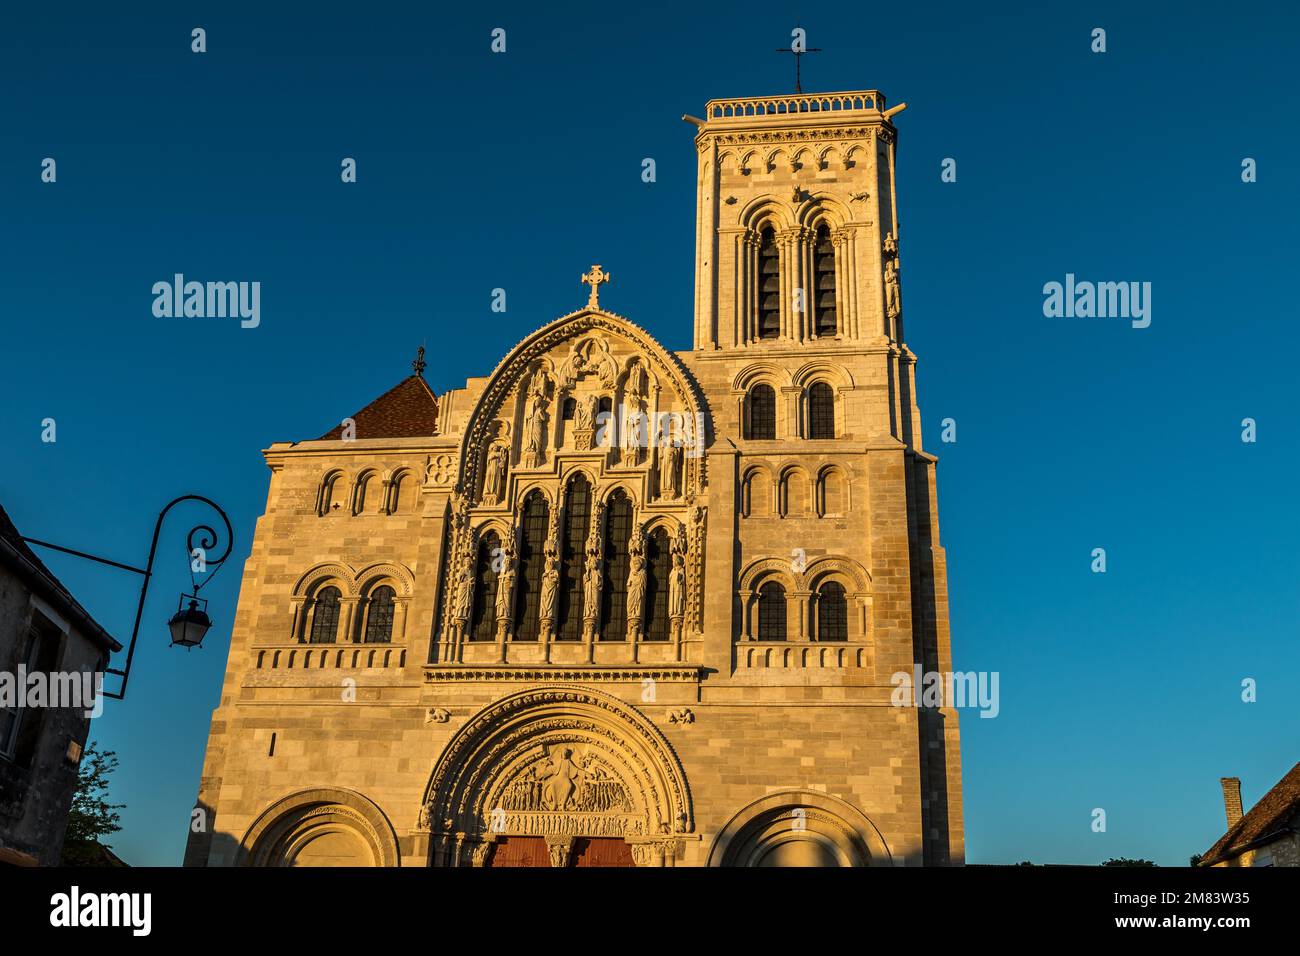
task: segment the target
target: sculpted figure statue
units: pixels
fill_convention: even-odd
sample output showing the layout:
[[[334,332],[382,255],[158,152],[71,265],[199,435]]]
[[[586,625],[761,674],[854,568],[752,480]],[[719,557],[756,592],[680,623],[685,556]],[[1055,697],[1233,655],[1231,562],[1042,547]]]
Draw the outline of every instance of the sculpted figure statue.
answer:
[[[599,554],[589,551],[585,564],[584,581],[584,619],[594,619],[598,616],[602,581],[601,564]]]
[[[645,443],[645,430],[644,415],[638,403],[634,401],[626,404],[622,432],[622,439],[623,461],[635,463],[640,460],[640,451]]]
[[[886,261],[885,276],[887,299],[887,311],[890,316],[898,315],[900,308],[900,288],[898,262],[896,258],[891,258]]]
[[[638,360],[629,371],[625,391],[626,395],[637,398],[644,398],[647,391],[647,379],[645,370]]]
[[[555,608],[560,576],[557,563],[549,559],[544,573],[540,598],[540,618],[544,621],[553,621],[555,617]]]
[[[565,747],[553,759],[549,766],[540,775],[544,781],[542,805],[545,809],[562,811],[572,809],[578,789],[584,775],[582,770],[573,760],[573,749]]]
[[[685,614],[686,592],[686,574],[684,560],[684,555],[680,552],[675,552],[673,556],[673,567],[670,575],[669,586],[669,618],[682,618]]]
[[[459,573],[457,584],[456,617],[462,620],[469,619],[472,603],[473,576],[469,568],[462,568]]]
[[[508,449],[502,444],[493,444],[488,450],[484,486],[484,501],[491,504],[500,502],[504,498],[506,473],[508,465]]]
[[[628,578],[626,602],[628,621],[641,619],[643,610],[646,570],[643,553],[637,552],[630,555],[631,567]]]
[[[591,428],[596,414],[597,400],[593,394],[575,401],[575,429],[586,429]]]
[[[498,623],[508,621],[511,593],[513,585],[515,570],[515,551],[514,536],[512,532],[506,539],[503,550],[495,604],[495,618]]]

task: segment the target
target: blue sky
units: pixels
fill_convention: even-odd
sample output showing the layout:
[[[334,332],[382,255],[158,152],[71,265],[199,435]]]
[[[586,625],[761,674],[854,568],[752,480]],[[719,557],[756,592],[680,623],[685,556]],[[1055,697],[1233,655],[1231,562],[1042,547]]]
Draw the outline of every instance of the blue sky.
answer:
[[[1297,13],[1290,6],[1176,3],[707,5],[308,5],[135,3],[128,12],[90,4],[0,11],[0,319],[4,326],[0,499],[26,534],[141,563],[158,509],[178,493],[205,493],[228,508],[245,555],[268,485],[259,451],[274,441],[316,437],[407,374],[415,346],[429,343],[427,378],[438,392],[488,371],[524,333],[586,301],[578,273],[598,261],[616,277],[601,298],[676,349],[690,348],[695,156],[681,113],[701,114],[706,99],[792,90],[791,57],[778,55],[799,15],[818,54],[805,59],[805,90],[879,89],[910,108],[897,118],[903,293],[928,447],[939,454],[940,522],[949,557],[955,666],[1001,673],[1001,715],[961,719],[968,860],[1094,863],[1118,855],[1180,865],[1223,832],[1218,777],[1238,774],[1249,806],[1300,758],[1297,541],[1296,302]],[[113,795],[128,804],[114,848],[132,864],[179,864],[234,614],[239,568],[227,567],[207,590],[217,624],[202,651],[168,650],[164,625],[187,578],[181,556],[189,512],[176,512],[166,532],[127,701],[112,702],[91,733],[121,757]],[[153,317],[151,286],[175,274],[262,282],[262,323]],[[1152,282],[1152,323],[1043,317],[1042,285],[1065,278]],[[139,582],[127,573],[51,555],[48,562],[113,632],[128,635]],[[358,183],[339,182],[341,157],[358,159]],[[939,444],[939,421],[957,420],[957,443]],[[192,27],[207,29],[208,53],[190,53]],[[507,29],[507,53],[488,51],[492,28]],[[40,161],[56,158],[58,183],[40,183]],[[1092,28],[1107,29],[1107,53],[1089,52]],[[1242,158],[1258,160],[1258,183],[1241,182]],[[1090,573],[1095,547],[1107,549],[1108,573]],[[1091,832],[1092,808],[1107,809],[1107,833]],[[1258,703],[1240,701],[1245,677],[1258,680]],[[1240,441],[1244,417],[1258,421],[1258,442]],[[957,182],[939,181],[945,157],[957,159]],[[489,311],[496,287],[509,294],[505,315]],[[57,443],[40,442],[45,417],[57,420]],[[657,183],[640,181],[644,157],[656,159]]]

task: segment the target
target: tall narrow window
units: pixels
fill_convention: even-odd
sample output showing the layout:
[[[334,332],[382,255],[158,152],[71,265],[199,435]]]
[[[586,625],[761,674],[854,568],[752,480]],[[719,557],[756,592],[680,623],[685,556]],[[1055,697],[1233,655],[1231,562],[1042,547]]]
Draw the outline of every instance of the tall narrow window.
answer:
[[[539,492],[532,492],[526,501],[523,516],[517,581],[515,641],[537,641],[540,630],[539,614],[540,595],[545,567],[544,551],[549,519],[549,508],[544,496]]]
[[[0,755],[14,757],[18,748],[19,733],[23,720],[23,708],[12,703],[0,706]],[[41,670],[38,660],[43,637],[40,631],[33,629],[28,634],[29,642],[26,654],[21,660],[29,674]]]
[[[753,386],[749,394],[749,429],[747,439],[775,439],[776,398],[773,388],[765,383]]]
[[[353,510],[353,515],[362,515],[365,511],[367,498],[371,485],[375,483],[373,474],[365,474],[357,482],[354,495]]]
[[[470,635],[470,641],[491,641],[495,639],[496,625],[496,605],[499,582],[495,558],[501,546],[498,535],[493,531],[489,531],[480,538],[475,573],[475,580]]]
[[[842,585],[833,581],[823,583],[818,592],[817,605],[817,640],[822,641],[847,641],[847,605],[845,592]]]
[[[395,604],[394,600],[395,592],[393,588],[388,586],[381,586],[374,589],[368,602],[364,643],[389,643],[392,637]]]
[[[606,512],[606,523],[604,566],[604,586],[602,591],[601,640],[626,641],[627,633],[626,591],[629,568],[628,546],[631,528],[632,504],[623,491],[617,491],[611,496]]]
[[[828,383],[819,382],[812,385],[808,392],[809,410],[809,439],[832,439],[836,437],[835,426],[835,402],[833,390]]]
[[[786,597],[783,587],[775,582],[769,582],[760,588],[758,607],[758,641],[782,641],[786,639]]]
[[[769,226],[761,230],[758,257],[759,289],[759,338],[764,339],[774,339],[780,336],[780,258],[773,228]]]
[[[557,640],[580,640],[582,635],[584,547],[590,521],[590,484],[579,474],[570,482],[566,495],[564,517],[564,540],[562,548],[561,587],[558,605]]]
[[[334,643],[337,638],[341,592],[337,587],[327,586],[318,591],[313,602],[314,607],[309,642],[315,644]]]
[[[836,302],[835,252],[830,236],[829,226],[823,222],[816,230],[814,242],[815,302],[815,327],[817,336],[834,336],[838,328]]]
[[[340,488],[342,481],[342,475],[338,471],[326,476],[322,483],[318,503],[318,515],[323,516],[329,514],[339,506]]]
[[[411,483],[408,472],[403,471],[394,476],[390,483],[389,490],[389,499],[387,509],[387,514],[397,514],[401,513],[406,504],[403,496],[409,493],[409,487]]]
[[[646,641],[665,641],[669,639],[669,620],[668,616],[669,580],[671,569],[671,554],[667,531],[661,527],[655,530],[647,540],[646,555],[647,571],[645,605],[646,624],[645,629]]]

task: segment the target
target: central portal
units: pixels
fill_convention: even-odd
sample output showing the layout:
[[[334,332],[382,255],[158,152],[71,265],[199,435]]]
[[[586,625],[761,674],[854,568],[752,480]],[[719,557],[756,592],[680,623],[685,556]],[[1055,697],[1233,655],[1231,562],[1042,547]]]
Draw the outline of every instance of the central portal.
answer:
[[[614,697],[578,685],[524,690],[480,711],[448,744],[429,782],[422,819],[430,828],[430,865],[527,866],[603,866],[672,865],[684,837],[694,830],[690,798],[680,763],[659,730],[638,711]]]

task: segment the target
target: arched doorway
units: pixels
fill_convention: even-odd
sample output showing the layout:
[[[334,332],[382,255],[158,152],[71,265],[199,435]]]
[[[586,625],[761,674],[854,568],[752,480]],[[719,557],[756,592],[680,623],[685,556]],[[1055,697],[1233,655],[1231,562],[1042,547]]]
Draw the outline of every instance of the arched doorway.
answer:
[[[279,867],[400,866],[400,857],[396,836],[384,813],[369,799],[353,791],[334,788],[318,788],[290,794],[268,807],[251,826],[240,843],[237,860],[241,865]]]
[[[694,830],[690,796],[680,762],[661,732],[635,709],[610,695],[580,687],[545,687],[514,694],[479,712],[449,743],[432,774],[426,794],[424,819],[430,822],[430,866],[569,866],[672,865],[684,836]],[[539,861],[543,845],[546,852],[545,864]]]
[[[808,790],[788,790],[770,794],[746,807],[730,820],[715,839],[709,858],[709,866],[756,867],[858,867],[876,865],[892,865],[892,856],[879,830],[860,810],[845,801],[821,792]]]

